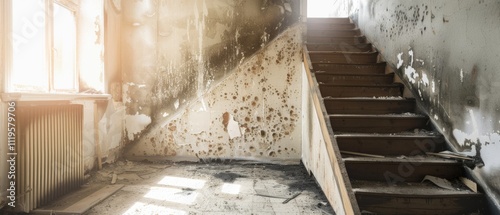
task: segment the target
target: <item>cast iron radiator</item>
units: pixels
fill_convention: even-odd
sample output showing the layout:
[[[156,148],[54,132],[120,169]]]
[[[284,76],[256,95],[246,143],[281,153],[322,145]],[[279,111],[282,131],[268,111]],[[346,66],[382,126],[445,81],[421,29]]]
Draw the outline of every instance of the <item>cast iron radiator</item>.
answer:
[[[18,195],[16,209],[28,212],[49,202],[81,186],[84,180],[83,149],[82,139],[83,119],[83,106],[75,104],[65,104],[61,105],[18,105],[16,108],[16,124],[17,142],[16,146],[17,158],[17,163],[16,188]]]

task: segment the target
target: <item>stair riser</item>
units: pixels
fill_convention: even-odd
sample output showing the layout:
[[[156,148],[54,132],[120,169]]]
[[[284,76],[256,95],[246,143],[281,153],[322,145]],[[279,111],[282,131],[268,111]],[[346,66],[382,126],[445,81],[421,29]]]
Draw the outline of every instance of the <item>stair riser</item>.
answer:
[[[317,82],[328,83],[334,83],[355,84],[370,84],[374,85],[387,84],[393,83],[393,77],[392,75],[382,76],[365,76],[343,75],[337,75],[321,73],[319,73],[315,74]]]
[[[322,24],[326,25],[331,24],[350,24],[351,22],[349,18],[308,18],[307,21],[308,24]]]
[[[383,114],[398,113],[413,112],[415,108],[415,102],[412,100],[385,100],[382,99],[374,101],[360,101],[338,100],[324,100],[324,102],[327,112],[331,114]]]
[[[422,197],[408,196],[397,196],[378,194],[374,195],[370,194],[356,193],[356,198],[360,209],[372,212],[377,214],[392,215],[416,215],[414,214],[425,215],[436,214],[443,215],[474,214],[479,211],[477,210],[484,211],[485,201],[483,197],[479,195],[470,196],[470,195],[459,197],[461,196],[435,196],[437,197],[429,196]]]
[[[310,30],[351,30],[356,28],[354,24],[333,24],[315,23],[308,23],[307,25],[307,29]]]
[[[309,36],[322,37],[324,36],[329,37],[347,37],[360,36],[360,34],[359,30],[355,29],[349,30],[320,30],[308,29],[307,35]]]
[[[425,152],[438,152],[446,150],[445,142],[443,138],[410,138],[388,137],[384,138],[376,137],[345,138],[341,137],[336,137],[336,139],[339,149],[343,151],[348,151],[387,156],[398,156],[403,155],[408,156],[425,155]]]
[[[375,97],[388,96],[401,96],[402,92],[402,88],[397,86],[391,87],[379,87],[375,86],[371,87],[361,87],[339,86],[330,86],[320,85],[320,90],[323,97],[331,96],[332,97],[370,97],[377,96]]]
[[[364,44],[351,45],[347,44],[308,44],[307,47],[309,51],[335,51],[356,52],[367,52],[372,50],[371,44],[364,43]]]
[[[412,131],[418,128],[427,128],[428,118],[399,117],[401,118],[352,118],[334,117],[330,117],[330,121],[332,125],[333,131],[342,132],[369,133],[395,133],[407,131]]]
[[[308,36],[307,40],[309,44],[310,43],[324,43],[343,44],[352,45],[366,43],[366,38],[364,37],[320,37]]]
[[[350,65],[346,64],[320,63],[314,63],[312,68],[316,71],[325,71],[331,73],[350,73],[371,74],[384,74],[385,72],[385,68],[386,64],[384,63],[380,64],[368,65]]]
[[[427,174],[428,175],[448,179],[453,179],[464,175],[461,164],[457,163],[413,163],[407,160],[401,159],[401,162],[382,162],[378,161],[370,162],[355,162],[345,161],[345,164],[349,178],[352,180],[365,180],[385,182],[389,185],[394,185],[398,183],[409,182],[421,182]]]
[[[340,53],[318,54],[312,53],[311,52],[310,57],[312,63],[332,63],[353,64],[362,64],[377,63],[377,61],[378,53],[364,54],[352,54]]]

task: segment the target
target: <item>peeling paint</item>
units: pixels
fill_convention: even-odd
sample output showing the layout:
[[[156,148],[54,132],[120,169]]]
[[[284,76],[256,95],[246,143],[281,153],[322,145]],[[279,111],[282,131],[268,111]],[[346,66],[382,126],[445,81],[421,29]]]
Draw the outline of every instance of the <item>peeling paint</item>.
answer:
[[[425,87],[429,86],[429,82],[430,83],[428,78],[426,74],[424,73],[422,73],[422,76],[421,81],[423,82],[424,86],[427,86]]]
[[[463,83],[464,79],[463,81],[464,77],[463,69],[460,69],[460,82]]]
[[[125,127],[127,134],[127,136],[129,140],[133,140],[134,139],[134,135],[138,134],[151,123],[151,119],[150,117],[143,114],[137,114],[135,115],[126,115],[125,118]]]
[[[415,69],[413,67],[409,66],[408,66],[406,67],[405,68],[405,74],[410,82],[414,84],[416,83],[416,78],[418,78],[418,74],[417,74]]]
[[[241,137],[242,136],[242,132],[241,134],[239,123],[234,120],[234,116],[231,114],[229,114],[229,120],[227,126],[227,131],[229,135],[229,139],[233,139],[237,137]]]
[[[408,65],[413,66],[414,60],[414,54],[413,50],[410,49],[408,53],[410,57],[411,61],[410,59],[410,64]]]
[[[176,109],[178,109],[180,104],[179,99],[177,99],[174,103],[175,110]]]
[[[403,52],[402,52],[398,54],[397,57],[398,58],[397,69],[401,68],[401,66],[402,66],[404,62],[402,58],[403,54]]]
[[[418,62],[422,65],[420,66],[422,66],[426,65],[425,64],[424,60],[418,59],[414,60]]]
[[[263,160],[299,160],[301,155],[301,123],[300,100],[292,99],[301,97],[301,78],[300,71],[302,67],[301,54],[302,43],[301,39],[302,25],[295,25],[276,38],[261,51],[251,57],[201,97],[194,101],[185,103],[179,107],[179,114],[171,114],[169,118],[161,118],[159,124],[151,127],[147,133],[143,136],[126,152],[126,156],[173,156],[202,159],[209,158],[232,158]]]
[[[141,83],[143,86],[131,86],[123,83],[123,99],[126,103],[128,114],[140,113],[151,117],[153,125],[160,125],[165,112],[172,116],[178,113],[186,104],[183,100],[201,99],[212,88],[217,85],[235,69],[243,64],[260,49],[266,46],[283,31],[293,24],[299,21],[299,9],[300,1],[296,0],[273,1],[261,0],[249,0],[233,1],[229,0],[167,1],[145,0],[141,1],[122,1],[123,11],[129,11],[123,14],[123,24],[122,53],[123,82],[128,83]],[[204,104],[203,110],[211,109]],[[140,26],[132,26],[133,23],[140,23]]]

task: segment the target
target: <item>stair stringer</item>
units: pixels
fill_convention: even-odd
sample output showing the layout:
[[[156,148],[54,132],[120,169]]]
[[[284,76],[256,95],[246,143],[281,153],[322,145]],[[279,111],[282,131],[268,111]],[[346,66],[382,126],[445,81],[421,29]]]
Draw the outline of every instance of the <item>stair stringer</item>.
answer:
[[[333,137],[333,132],[319,88],[314,74],[311,72],[312,68],[309,58],[307,47],[305,45],[303,49],[304,57],[304,61],[302,87],[303,88],[302,103],[303,118],[302,161],[307,169],[313,174],[336,214],[360,214],[356,199],[353,193],[349,178],[336,141]]]

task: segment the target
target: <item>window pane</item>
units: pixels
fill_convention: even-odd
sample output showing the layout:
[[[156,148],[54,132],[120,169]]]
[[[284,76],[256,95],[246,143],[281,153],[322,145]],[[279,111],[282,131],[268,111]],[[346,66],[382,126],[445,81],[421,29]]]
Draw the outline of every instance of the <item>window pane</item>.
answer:
[[[44,0],[16,0],[12,2],[12,44],[13,56],[12,69],[10,79],[12,87],[10,91],[48,91],[48,74],[46,64],[45,41],[45,15]]]
[[[53,54],[54,58],[54,88],[57,90],[75,90],[76,88],[75,84],[76,68],[76,22],[74,13],[70,10],[58,4],[54,4],[54,34],[53,42],[54,44]]]

